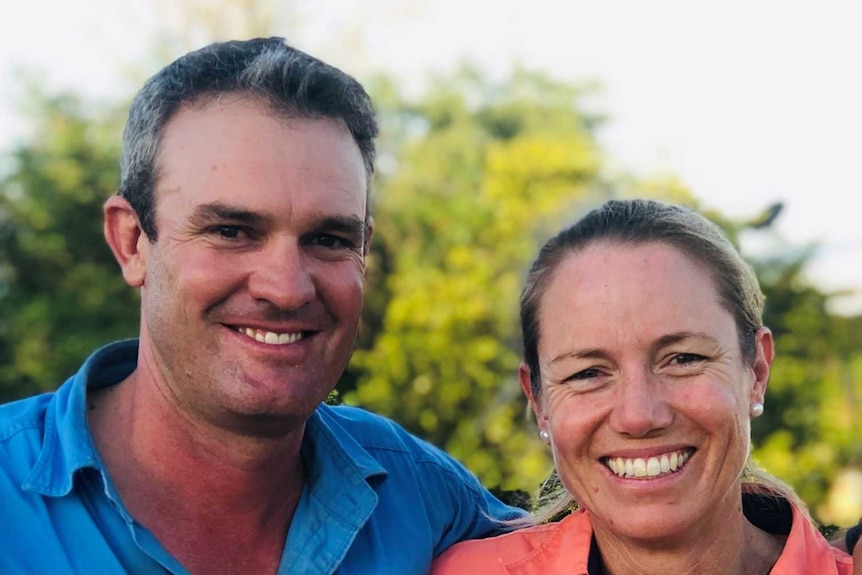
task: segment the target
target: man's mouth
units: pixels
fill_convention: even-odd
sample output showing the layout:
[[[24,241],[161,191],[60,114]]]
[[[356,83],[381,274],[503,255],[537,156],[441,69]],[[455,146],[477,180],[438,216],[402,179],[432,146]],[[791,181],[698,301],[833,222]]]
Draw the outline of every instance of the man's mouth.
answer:
[[[627,478],[649,479],[671,474],[680,471],[695,450],[692,447],[645,458],[633,458],[611,457],[603,458],[602,462],[617,476]]]
[[[303,332],[295,332],[279,333],[258,329],[246,327],[237,327],[236,330],[240,333],[258,342],[271,345],[283,345],[297,342],[303,338]]]

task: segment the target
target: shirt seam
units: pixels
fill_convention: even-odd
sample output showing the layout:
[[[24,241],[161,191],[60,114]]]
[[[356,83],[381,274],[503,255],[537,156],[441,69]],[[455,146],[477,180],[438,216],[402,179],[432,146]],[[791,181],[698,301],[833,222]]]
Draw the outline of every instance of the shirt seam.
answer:
[[[36,419],[32,419],[16,423],[9,427],[3,429],[0,433],[0,442],[5,442],[13,438],[21,432],[35,429],[36,430],[41,429],[41,418]]]

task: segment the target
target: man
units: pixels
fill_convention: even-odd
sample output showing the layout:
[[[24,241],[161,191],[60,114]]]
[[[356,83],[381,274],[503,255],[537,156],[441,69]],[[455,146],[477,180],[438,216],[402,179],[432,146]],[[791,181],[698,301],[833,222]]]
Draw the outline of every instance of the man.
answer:
[[[104,234],[128,284],[141,290],[140,339],[116,342],[96,351],[58,391],[0,407],[0,573],[201,573],[284,574],[426,573],[433,557],[458,540],[491,534],[520,513],[495,499],[460,464],[384,419],[355,408],[322,406],[352,354],[361,311],[366,258],[373,229],[368,203],[377,128],[370,100],[360,85],[347,75],[273,38],[215,44],[180,58],[148,80],[133,102],[124,136],[119,194],[107,200],[104,210]]]
[[[859,558],[862,556],[862,518],[859,523],[845,530],[841,530],[838,536],[831,540],[832,545],[854,556],[854,575],[862,575],[862,559]]]
[[[854,575],[862,575],[862,552],[862,538],[860,538],[860,532],[862,532],[862,519],[859,523],[848,531],[848,535],[845,543],[848,552],[854,555]]]

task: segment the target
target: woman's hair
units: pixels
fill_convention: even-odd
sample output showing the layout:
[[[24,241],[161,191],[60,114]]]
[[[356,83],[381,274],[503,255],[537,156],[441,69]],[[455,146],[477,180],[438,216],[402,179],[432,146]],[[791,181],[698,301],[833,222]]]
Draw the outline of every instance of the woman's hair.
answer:
[[[573,225],[563,230],[545,244],[529,270],[520,299],[524,360],[530,371],[533,398],[539,399],[541,392],[541,377],[538,353],[538,343],[541,332],[539,313],[541,301],[557,270],[566,257],[599,242],[627,246],[635,246],[650,243],[663,243],[676,249],[704,267],[711,275],[723,306],[734,318],[743,361],[753,362],[756,355],[755,335],[762,326],[764,298],[754,271],[743,259],[722,230],[714,223],[692,209],[653,200],[634,199],[630,200],[612,200],[589,212]],[[745,492],[779,495],[801,504],[788,486],[757,468],[750,456],[741,474]],[[540,498],[537,520],[546,521],[575,506],[574,498],[560,485],[555,471],[546,484],[545,496]]]

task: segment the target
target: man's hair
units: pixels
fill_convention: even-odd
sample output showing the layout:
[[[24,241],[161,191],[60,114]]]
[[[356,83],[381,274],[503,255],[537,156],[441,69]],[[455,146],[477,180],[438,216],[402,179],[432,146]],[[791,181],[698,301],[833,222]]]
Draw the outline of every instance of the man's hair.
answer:
[[[374,109],[370,98],[360,83],[346,73],[288,45],[283,38],[274,37],[215,43],[184,55],[152,76],[137,94],[131,106],[123,137],[119,194],[129,201],[150,241],[156,241],[155,206],[155,190],[159,179],[158,156],[161,137],[168,122],[184,105],[203,104],[224,94],[234,94],[253,99],[270,108],[274,114],[286,118],[331,119],[345,126],[354,138],[364,161],[369,195],[374,166],[375,148],[374,139],[378,133]]]

